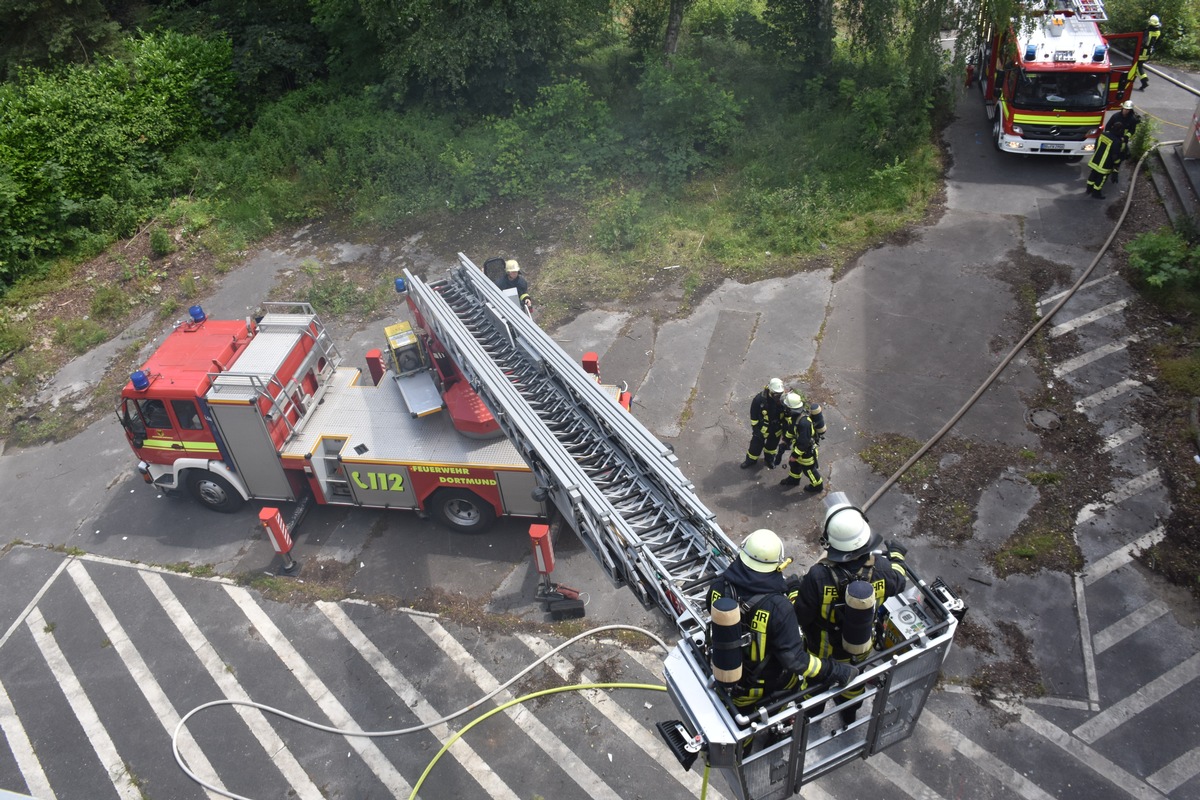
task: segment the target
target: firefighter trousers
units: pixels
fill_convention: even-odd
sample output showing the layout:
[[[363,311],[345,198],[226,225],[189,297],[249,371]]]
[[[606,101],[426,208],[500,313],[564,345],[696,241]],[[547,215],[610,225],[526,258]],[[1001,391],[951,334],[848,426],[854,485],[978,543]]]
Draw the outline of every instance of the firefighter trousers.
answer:
[[[1089,163],[1089,175],[1087,181],[1087,190],[1089,194],[1101,195],[1106,180],[1120,160],[1120,154],[1119,147],[1108,134],[1102,133],[1098,138],[1095,152]]]

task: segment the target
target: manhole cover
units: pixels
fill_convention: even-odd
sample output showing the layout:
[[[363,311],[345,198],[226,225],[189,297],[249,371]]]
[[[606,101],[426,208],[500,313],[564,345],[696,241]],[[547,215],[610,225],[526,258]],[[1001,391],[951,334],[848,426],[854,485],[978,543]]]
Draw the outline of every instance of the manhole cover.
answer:
[[[1061,419],[1057,413],[1053,411],[1045,409],[1034,409],[1026,412],[1026,419],[1027,423],[1044,430],[1055,430],[1061,427]]]

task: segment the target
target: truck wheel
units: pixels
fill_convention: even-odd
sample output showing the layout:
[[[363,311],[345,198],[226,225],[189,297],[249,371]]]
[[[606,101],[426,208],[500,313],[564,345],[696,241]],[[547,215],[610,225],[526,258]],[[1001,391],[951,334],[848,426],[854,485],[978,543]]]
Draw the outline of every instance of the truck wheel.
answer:
[[[994,118],[993,127],[993,142],[997,150],[1002,150],[1001,142],[1003,133],[1003,129],[1002,116],[997,108],[997,110]]]
[[[244,505],[244,499],[228,481],[220,476],[211,472],[199,470],[189,472],[187,484],[191,495],[209,509],[224,513],[234,513]]]
[[[454,531],[468,533],[480,533],[490,528],[496,519],[494,508],[471,491],[460,489],[442,488],[433,495],[427,508],[437,522]]]

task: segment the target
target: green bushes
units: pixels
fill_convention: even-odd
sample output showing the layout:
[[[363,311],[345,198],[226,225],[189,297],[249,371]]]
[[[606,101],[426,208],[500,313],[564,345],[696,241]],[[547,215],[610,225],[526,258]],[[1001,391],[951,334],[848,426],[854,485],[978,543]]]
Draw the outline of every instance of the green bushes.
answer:
[[[1192,247],[1184,237],[1173,231],[1162,230],[1157,232],[1142,234],[1127,245],[1126,249],[1129,254],[1129,264],[1151,287],[1165,288],[1175,285],[1191,289],[1200,288],[1200,250]]]
[[[183,140],[223,128],[228,121],[233,89],[229,42],[166,33],[129,40],[125,59],[103,59],[87,66],[74,66],[57,73],[24,71],[17,82],[0,85],[0,243],[0,289],[31,270],[36,257],[56,254],[96,233],[120,236],[130,233],[164,191],[159,170],[164,158]]]

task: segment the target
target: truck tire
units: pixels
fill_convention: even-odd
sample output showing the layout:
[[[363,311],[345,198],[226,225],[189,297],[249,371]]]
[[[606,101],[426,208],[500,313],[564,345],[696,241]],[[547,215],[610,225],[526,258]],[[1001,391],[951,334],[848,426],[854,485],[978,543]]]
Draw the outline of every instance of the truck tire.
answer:
[[[189,491],[195,499],[208,508],[221,513],[233,513],[240,509],[246,501],[229,482],[219,475],[205,470],[193,470],[188,473],[187,484]]]
[[[489,529],[497,518],[493,506],[468,489],[444,488],[435,492],[427,505],[427,509],[436,522],[456,532],[473,533],[481,533]]]
[[[994,118],[993,127],[993,144],[997,150],[1003,150],[1001,143],[1003,134],[1002,116],[997,108],[997,110]]]

